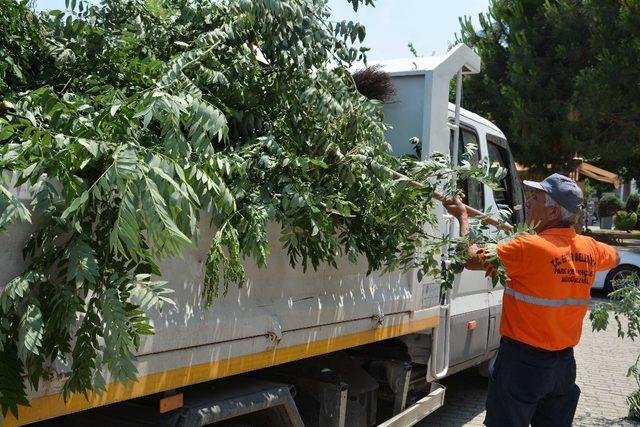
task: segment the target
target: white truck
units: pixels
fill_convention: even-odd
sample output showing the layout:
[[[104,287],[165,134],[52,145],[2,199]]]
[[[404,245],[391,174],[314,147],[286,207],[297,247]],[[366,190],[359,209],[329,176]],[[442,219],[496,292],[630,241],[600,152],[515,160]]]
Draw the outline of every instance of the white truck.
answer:
[[[66,368],[57,365],[58,376],[29,392],[30,407],[21,407],[18,421],[8,414],[4,425],[22,425],[48,419],[46,425],[159,425],[196,426],[218,423],[222,425],[330,426],[413,425],[443,404],[446,390],[435,381],[447,375],[486,362],[498,346],[502,288],[493,288],[483,273],[466,271],[457,277],[453,289],[444,293],[428,278],[418,281],[414,271],[366,275],[366,264],[339,263],[338,268],[322,266],[315,272],[291,268],[285,251],[274,246],[264,270],[247,261],[247,282],[243,288],[235,288],[209,308],[205,308],[201,296],[208,229],[203,221],[202,245],[160,265],[164,276],[174,290],[175,309],[152,314],[155,335],[144,338],[137,355],[138,381],[127,386],[110,382],[104,394],[74,395],[65,403],[61,392]],[[444,152],[468,142],[478,143],[479,155],[499,162],[510,171],[499,192],[478,183],[466,183],[467,203],[476,208],[510,208],[521,203],[522,192],[505,137],[493,123],[460,108],[462,74],[480,72],[480,58],[465,45],[457,45],[445,55],[393,61],[381,65],[391,76],[396,89],[395,101],[385,104],[386,120],[393,126],[387,137],[397,155],[412,152],[410,137],[420,138],[423,157],[437,151]],[[23,270],[22,247],[29,231],[26,227],[12,226],[0,239],[0,283],[5,283]],[[440,232],[455,232],[456,222],[441,214]],[[457,103],[448,103],[450,82],[457,75]],[[269,232],[272,245],[277,245],[280,229],[274,223]]]

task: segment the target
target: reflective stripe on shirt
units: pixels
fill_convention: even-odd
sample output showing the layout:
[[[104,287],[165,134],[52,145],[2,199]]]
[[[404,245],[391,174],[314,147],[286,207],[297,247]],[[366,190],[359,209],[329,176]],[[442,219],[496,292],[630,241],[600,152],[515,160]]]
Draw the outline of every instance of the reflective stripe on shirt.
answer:
[[[557,299],[543,298],[527,295],[509,288],[505,288],[504,293],[513,297],[517,300],[536,305],[551,307],[572,306],[578,306],[589,305],[591,299],[576,299],[572,298],[562,299]]]

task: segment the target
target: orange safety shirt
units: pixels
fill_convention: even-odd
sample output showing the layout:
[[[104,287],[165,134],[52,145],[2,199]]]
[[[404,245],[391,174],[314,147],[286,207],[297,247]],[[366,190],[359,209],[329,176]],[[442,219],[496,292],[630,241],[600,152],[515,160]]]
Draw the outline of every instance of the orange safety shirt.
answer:
[[[504,265],[509,278],[503,299],[503,308],[500,331],[501,335],[545,350],[558,350],[575,346],[580,340],[583,319],[587,312],[590,300],[590,290],[597,270],[605,270],[614,267],[617,256],[615,249],[586,236],[577,235],[573,228],[551,228],[536,235],[526,234],[497,246],[497,255]]]

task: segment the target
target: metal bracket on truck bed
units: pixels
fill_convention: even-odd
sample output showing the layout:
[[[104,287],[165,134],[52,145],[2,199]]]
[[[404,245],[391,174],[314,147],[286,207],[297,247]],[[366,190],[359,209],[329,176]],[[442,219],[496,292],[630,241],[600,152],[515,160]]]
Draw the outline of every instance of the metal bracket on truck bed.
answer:
[[[181,421],[178,425],[182,427],[197,427],[269,409],[273,410],[271,416],[276,418],[267,423],[267,412],[262,412],[265,425],[300,427],[304,426],[292,397],[292,385],[253,379],[244,384],[242,380],[237,380],[222,387],[210,386],[210,391],[203,390],[200,395],[194,395],[190,400],[186,401]]]
[[[426,396],[418,401],[413,405],[409,407],[399,414],[377,426],[379,427],[407,427],[412,426],[439,408],[444,405],[445,387],[437,383],[431,383],[431,392]]]
[[[205,383],[182,390],[184,402],[182,407],[166,413],[160,413],[156,405],[149,405],[146,401],[135,400],[98,408],[70,415],[64,421],[64,427],[82,427],[90,425],[94,427],[112,426],[127,427],[159,426],[172,427],[198,427],[227,420],[241,420],[248,417],[256,418],[260,421],[256,425],[274,427],[305,427],[293,398],[296,389],[290,384],[267,381],[254,378],[236,377],[215,383]]]

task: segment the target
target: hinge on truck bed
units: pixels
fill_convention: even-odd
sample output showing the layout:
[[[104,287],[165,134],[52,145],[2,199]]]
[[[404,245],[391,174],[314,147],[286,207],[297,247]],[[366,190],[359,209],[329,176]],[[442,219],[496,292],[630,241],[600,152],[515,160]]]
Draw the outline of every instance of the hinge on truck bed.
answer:
[[[376,307],[376,311],[373,316],[372,314],[372,318],[376,323],[376,327],[381,327],[383,324],[384,318],[384,314],[381,307],[379,305]]]
[[[282,337],[282,328],[279,320],[276,315],[271,315],[272,324],[272,328],[267,332],[267,337],[269,341],[276,345],[281,341]]]

